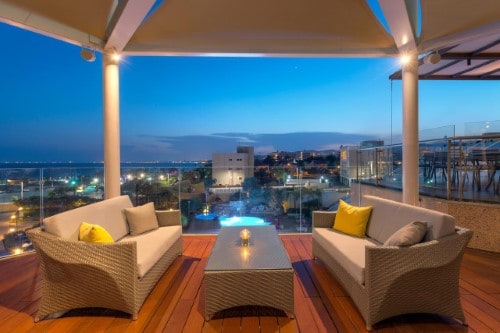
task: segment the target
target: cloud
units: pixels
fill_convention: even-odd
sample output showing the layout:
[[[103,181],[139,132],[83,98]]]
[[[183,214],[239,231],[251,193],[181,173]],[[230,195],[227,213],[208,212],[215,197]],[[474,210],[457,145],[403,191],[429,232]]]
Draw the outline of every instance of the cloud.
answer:
[[[216,133],[208,135],[166,136],[140,135],[141,144],[135,144],[128,148],[122,154],[122,159],[130,161],[148,161],[152,160],[159,161],[204,160],[211,159],[214,152],[235,152],[238,145],[254,145],[256,154],[267,154],[276,150],[285,151],[316,150],[320,151],[338,149],[340,145],[355,145],[362,141],[377,139],[374,135],[349,134],[334,132],[299,132],[279,134],[228,133]],[[135,142],[131,138],[130,142]]]
[[[273,145],[267,145],[265,146],[258,146],[254,147],[254,151],[256,155],[257,154],[263,155],[268,154],[277,150],[275,148]]]
[[[206,135],[164,136],[146,134],[122,138],[120,155],[123,162],[174,161],[196,161],[212,159],[212,153],[235,152],[238,145],[252,145],[256,154],[264,155],[274,151],[328,150],[337,149],[341,145],[357,145],[360,141],[378,139],[373,135],[350,134],[334,132],[300,132],[277,134],[263,134],[226,132]],[[3,154],[2,161],[59,161],[98,162],[103,160],[103,153],[102,144],[82,140],[73,142],[69,140],[63,143],[45,142],[39,146],[35,141],[31,146],[8,144],[0,145],[0,150]]]

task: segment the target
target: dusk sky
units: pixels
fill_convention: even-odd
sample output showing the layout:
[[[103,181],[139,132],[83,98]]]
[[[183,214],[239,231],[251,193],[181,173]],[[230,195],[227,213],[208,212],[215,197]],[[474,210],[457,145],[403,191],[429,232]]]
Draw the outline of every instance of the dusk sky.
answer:
[[[401,134],[402,117],[401,82],[395,81],[391,84],[388,76],[401,67],[396,59],[284,58],[133,57],[125,57],[120,66],[120,92],[122,161],[169,161],[210,159],[212,152],[234,152],[238,144],[254,146],[258,155],[278,150],[321,150],[335,148],[342,144],[353,145],[364,139],[383,139],[390,144],[392,122],[393,139]],[[100,54],[92,64],[81,59],[79,47],[0,23],[0,34],[3,46],[0,55],[0,162],[28,161],[95,162],[103,160],[102,105],[102,64]],[[420,130],[426,130],[452,125],[456,125],[456,135],[464,135],[464,123],[500,120],[500,81],[421,81],[419,85]]]

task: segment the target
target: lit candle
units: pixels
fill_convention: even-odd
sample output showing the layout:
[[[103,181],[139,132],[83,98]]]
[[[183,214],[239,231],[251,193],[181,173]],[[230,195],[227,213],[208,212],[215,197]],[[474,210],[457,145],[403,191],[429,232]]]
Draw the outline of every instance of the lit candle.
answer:
[[[250,235],[250,231],[249,230],[245,228],[240,233],[241,242],[242,246],[248,246],[249,244]]]

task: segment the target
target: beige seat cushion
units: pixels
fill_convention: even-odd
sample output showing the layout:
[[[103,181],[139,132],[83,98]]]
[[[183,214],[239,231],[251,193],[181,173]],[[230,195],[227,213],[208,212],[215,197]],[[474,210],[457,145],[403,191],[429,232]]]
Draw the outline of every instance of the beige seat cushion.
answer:
[[[137,259],[138,277],[141,278],[148,272],[171,246],[181,237],[182,227],[180,225],[174,226],[162,227],[150,232],[146,232],[136,236],[128,236],[120,240],[120,242],[124,242],[135,241],[137,244]]]
[[[318,242],[319,245],[328,250],[329,254],[360,284],[364,284],[365,278],[365,246],[376,246],[380,244],[373,240],[368,238],[363,238],[353,237],[334,230],[330,228],[315,228],[312,235],[313,239]]]

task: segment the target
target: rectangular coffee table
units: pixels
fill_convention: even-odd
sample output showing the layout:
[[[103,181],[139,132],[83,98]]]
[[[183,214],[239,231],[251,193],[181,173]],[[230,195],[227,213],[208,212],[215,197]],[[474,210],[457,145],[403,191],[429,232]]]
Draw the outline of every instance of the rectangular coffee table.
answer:
[[[204,271],[205,299],[205,317],[208,321],[216,312],[233,307],[249,305],[265,306],[284,310],[289,317],[294,318],[294,306],[293,269],[287,254],[277,233],[274,226],[258,226],[254,227],[246,227],[252,233],[248,247],[241,246],[240,239],[240,232],[244,227],[222,227]]]

